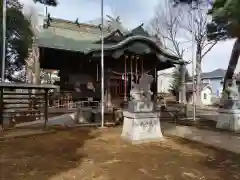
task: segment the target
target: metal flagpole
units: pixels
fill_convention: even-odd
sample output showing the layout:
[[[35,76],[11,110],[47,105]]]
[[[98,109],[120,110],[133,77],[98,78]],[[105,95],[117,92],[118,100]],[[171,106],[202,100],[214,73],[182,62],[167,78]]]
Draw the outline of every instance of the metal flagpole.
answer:
[[[104,26],[103,21],[103,6],[104,0],[101,0],[101,127],[104,127],[104,106],[105,102],[104,95],[104,45],[103,30]]]
[[[193,91],[192,100],[193,101],[192,104],[193,108],[192,106],[193,110],[193,121],[195,122],[196,113],[196,109],[195,109],[196,107],[195,102],[196,104],[195,99],[195,75],[194,77],[195,71],[195,66],[194,51],[194,37],[195,39],[194,34],[194,8],[195,8],[192,2],[192,23],[191,21],[192,25],[192,87]]]
[[[2,21],[3,35],[2,33],[3,38],[2,43],[3,43],[2,48],[2,67],[1,78],[2,82],[4,82],[5,68],[6,51],[6,12],[7,0],[3,0],[3,17]]]

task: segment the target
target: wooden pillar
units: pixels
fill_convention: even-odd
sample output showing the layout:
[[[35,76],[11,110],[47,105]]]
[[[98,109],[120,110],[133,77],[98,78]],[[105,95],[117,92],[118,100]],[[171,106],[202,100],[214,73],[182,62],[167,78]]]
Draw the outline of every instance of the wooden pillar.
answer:
[[[158,69],[154,68],[154,80],[153,84],[154,82],[153,94],[156,98],[157,92],[157,85],[158,79],[157,70]]]
[[[52,83],[52,71],[51,69],[49,76],[50,80],[49,81],[51,85]]]
[[[117,79],[115,80],[116,84],[116,91],[115,96],[116,96],[120,93],[118,92],[119,90],[119,80]]]
[[[49,96],[48,98],[49,94],[48,95],[49,90],[47,89],[45,89],[45,94],[44,103],[45,101],[44,110],[44,128],[48,127],[47,126],[48,118],[48,104]]]
[[[112,103],[111,88],[111,84],[109,83],[111,83],[110,79],[111,77],[111,73],[110,75],[111,70],[109,68],[108,70],[107,82],[106,95],[106,105],[108,109],[111,109],[112,107]]]
[[[4,119],[3,113],[4,109],[3,94],[4,91],[3,88],[0,88],[0,133],[3,129],[4,121],[3,123]]]
[[[98,64],[97,62],[96,69],[96,79],[98,83],[99,80],[99,69]]]
[[[138,83],[138,77],[139,79],[138,72],[138,63],[139,57],[136,57],[136,65],[135,69],[136,75],[136,83]]]
[[[128,56],[125,56],[124,61],[124,100],[126,103],[127,99],[127,60]]]
[[[185,80],[186,74],[186,64],[184,63],[180,65],[180,73],[181,75],[180,79],[181,83],[180,84],[179,97],[179,101],[182,103],[186,103],[186,84],[185,86],[186,82],[186,78]]]
[[[119,94],[122,94],[122,76],[121,79],[119,81]]]
[[[130,60],[130,67],[131,71],[130,69],[131,73],[131,79],[130,81],[131,85],[131,89],[132,87],[132,83],[133,75],[133,71],[132,62],[134,58],[134,56],[132,56]]]

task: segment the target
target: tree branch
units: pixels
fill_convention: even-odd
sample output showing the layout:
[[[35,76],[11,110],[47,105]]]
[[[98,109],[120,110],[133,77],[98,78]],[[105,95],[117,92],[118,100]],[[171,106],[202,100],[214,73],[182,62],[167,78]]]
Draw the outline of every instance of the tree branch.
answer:
[[[212,45],[202,54],[201,58],[202,60],[204,56],[209,52],[210,52],[211,49],[216,45],[218,41],[214,41],[216,42],[212,43]],[[205,45],[205,47],[206,47],[206,46]]]
[[[165,6],[163,7],[160,5],[157,10],[155,16],[152,21],[151,26],[154,32],[161,37],[165,45],[171,43],[172,47],[167,49],[173,53],[175,55],[182,57],[184,52],[184,48],[183,50],[180,45],[183,44],[178,39],[179,31],[181,30],[180,26],[180,22],[182,19],[182,12],[180,8],[176,9],[169,5],[168,7]]]

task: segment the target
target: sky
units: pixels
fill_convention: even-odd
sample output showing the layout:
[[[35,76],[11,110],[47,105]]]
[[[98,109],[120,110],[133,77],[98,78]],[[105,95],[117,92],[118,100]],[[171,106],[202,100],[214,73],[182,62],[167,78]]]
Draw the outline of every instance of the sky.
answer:
[[[160,1],[158,0],[104,0],[104,16],[109,15],[115,17],[120,16],[122,22],[124,26],[130,29],[135,27],[143,23],[147,25],[154,15],[157,6]],[[57,7],[49,7],[48,10],[53,18],[54,17],[75,21],[78,17],[79,22],[86,22],[97,19],[101,18],[101,0],[58,0],[59,4]],[[207,54],[203,60],[202,67],[202,72],[207,72],[212,71],[218,68],[227,69],[228,64],[234,40],[227,40],[229,41],[220,42]],[[34,4],[32,0],[18,0],[24,4],[24,9],[27,10],[31,7],[34,7],[39,14],[45,14],[45,6],[38,4]],[[192,57],[192,49],[188,47],[188,49],[184,56],[184,60],[191,61]],[[191,63],[188,68],[191,75]]]

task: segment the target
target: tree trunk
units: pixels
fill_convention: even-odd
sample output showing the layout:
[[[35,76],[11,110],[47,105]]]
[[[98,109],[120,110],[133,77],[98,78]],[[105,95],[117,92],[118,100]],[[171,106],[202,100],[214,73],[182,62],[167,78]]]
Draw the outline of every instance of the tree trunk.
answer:
[[[34,84],[35,84],[39,85],[40,83],[40,69],[39,54],[39,49],[35,41],[33,42],[33,46],[32,50],[33,52],[32,56],[33,54],[34,64],[34,70],[35,80]]]
[[[232,79],[234,74],[234,72],[236,68],[240,54],[240,38],[237,38],[233,46],[233,47],[229,63],[226,74],[225,73],[223,88],[223,92],[227,86],[227,80]]]
[[[196,105],[200,106],[202,104],[201,99],[201,88],[200,90],[201,86],[201,48],[199,44],[197,44],[196,59]]]
[[[185,64],[181,64],[179,68],[180,72],[180,90],[179,92],[180,102],[185,104],[186,102],[186,70],[187,72],[186,66]]]

